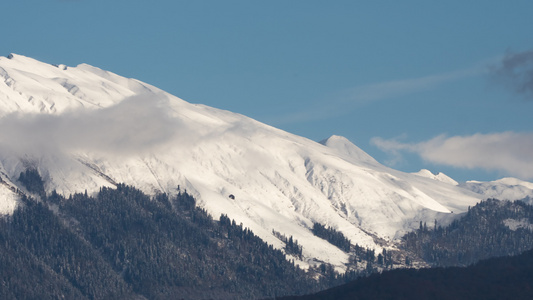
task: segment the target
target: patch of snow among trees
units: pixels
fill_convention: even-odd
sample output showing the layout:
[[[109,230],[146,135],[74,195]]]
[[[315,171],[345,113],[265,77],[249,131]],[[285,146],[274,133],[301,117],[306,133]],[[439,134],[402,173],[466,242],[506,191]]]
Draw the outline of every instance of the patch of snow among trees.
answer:
[[[508,227],[510,229],[514,231],[515,231],[521,228],[531,230],[529,231],[533,231],[533,224],[530,223],[528,219],[522,219],[518,220],[512,219],[507,219],[503,221],[504,225]]]

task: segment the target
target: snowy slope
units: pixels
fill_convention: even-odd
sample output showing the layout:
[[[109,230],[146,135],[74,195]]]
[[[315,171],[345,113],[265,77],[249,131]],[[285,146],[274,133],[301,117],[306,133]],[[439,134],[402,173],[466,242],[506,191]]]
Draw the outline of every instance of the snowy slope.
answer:
[[[520,200],[528,197],[533,200],[533,183],[527,182],[514,178],[503,178],[498,180],[489,182],[468,181],[460,185],[479,194],[483,195],[483,198],[493,198],[503,200]]]
[[[16,208],[18,204],[18,196],[16,192],[16,187],[8,182],[4,181],[7,179],[0,177],[0,216],[5,215],[11,215]]]
[[[5,83],[0,86],[0,92],[2,96],[0,100],[0,114],[4,115],[13,112],[36,113],[61,113],[68,109],[85,108],[91,109],[110,106],[122,100],[126,97],[135,95],[147,87],[133,80],[124,78],[88,65],[82,64],[75,68],[67,67],[63,65],[53,66],[19,55],[12,54],[7,57],[0,57],[0,79]]]
[[[66,194],[85,191],[96,192],[100,186],[112,186],[118,182],[131,184],[149,193],[177,193],[178,186],[195,195],[200,204],[216,217],[224,212],[271,244],[282,249],[283,243],[272,235],[272,230],[294,237],[303,247],[305,264],[314,261],[326,261],[341,267],[348,259],[347,254],[311,233],[313,222],[318,222],[343,232],[352,242],[379,250],[375,236],[390,241],[400,234],[417,226],[420,221],[432,222],[436,218],[445,220],[466,210],[485,196],[448,180],[405,173],[385,167],[343,137],[333,136],[319,143],[285,132],[238,114],[201,105],[191,104],[152,86],[83,64],[76,67],[53,66],[19,55],[0,58],[0,129],[0,167],[8,181],[15,182],[20,172],[29,167],[37,168],[46,181],[46,189]],[[1,207],[8,214],[14,206],[16,197],[0,197]],[[0,186],[0,193],[7,193]]]

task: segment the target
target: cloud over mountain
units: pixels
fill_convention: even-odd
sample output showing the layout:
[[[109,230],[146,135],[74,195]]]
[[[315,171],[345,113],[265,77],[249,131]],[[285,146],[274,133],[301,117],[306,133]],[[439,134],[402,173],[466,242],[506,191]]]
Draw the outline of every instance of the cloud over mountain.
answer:
[[[59,152],[82,149],[117,155],[125,155],[147,151],[168,141],[176,135],[177,119],[172,119],[167,113],[164,96],[144,95],[140,94],[127,99],[113,106],[101,109],[93,110],[74,111],[68,114],[55,115],[47,114],[32,114],[14,113],[0,119],[0,145],[17,152],[29,154]]]
[[[425,160],[437,164],[470,169],[478,168],[499,171],[508,175],[529,179],[533,178],[533,143],[533,133],[501,132],[503,133],[480,134],[480,133],[468,136],[453,136],[439,135],[427,141],[416,143],[403,143],[393,139],[388,140],[375,136],[370,142],[374,145],[398,159],[403,152],[415,153]]]

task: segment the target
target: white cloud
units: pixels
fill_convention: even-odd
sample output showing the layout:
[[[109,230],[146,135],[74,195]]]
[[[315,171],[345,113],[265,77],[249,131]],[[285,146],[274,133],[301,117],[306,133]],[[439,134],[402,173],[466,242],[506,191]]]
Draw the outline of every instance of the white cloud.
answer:
[[[401,152],[409,152],[417,154],[426,161],[437,164],[453,166],[459,168],[494,170],[502,172],[508,175],[528,180],[533,178],[533,133],[502,132],[504,133],[476,134],[468,136],[457,136],[449,137],[442,135],[420,143],[403,143],[394,139],[388,140],[377,137],[371,138],[371,143],[380,149],[392,155],[396,160],[401,157]]]

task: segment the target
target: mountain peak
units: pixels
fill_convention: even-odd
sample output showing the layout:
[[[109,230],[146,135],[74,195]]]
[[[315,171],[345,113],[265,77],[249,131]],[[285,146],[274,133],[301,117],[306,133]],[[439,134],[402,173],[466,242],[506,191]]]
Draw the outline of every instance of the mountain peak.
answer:
[[[31,113],[60,114],[66,111],[88,108],[93,109],[108,107],[118,103],[127,98],[141,93],[150,88],[133,79],[129,79],[82,63],[76,67],[68,67],[64,64],[54,65],[42,62],[25,56],[12,53],[6,57],[0,57],[0,77],[4,83],[0,85],[0,116],[12,113]]]
[[[9,60],[13,62],[26,63],[30,62],[34,63],[43,64],[47,64],[42,62],[41,62],[33,58],[18,54],[14,53],[10,53],[10,54],[4,57],[0,56],[0,60],[5,59]]]
[[[533,189],[533,183],[528,182],[515,178],[510,177],[507,177],[494,181],[495,182],[511,186],[523,186],[530,189]]]
[[[435,174],[430,171],[426,169],[422,169],[418,172],[414,173],[413,174],[424,177],[447,183],[454,185],[458,185],[458,182],[451,178],[445,174],[440,172],[436,174]]]
[[[379,164],[376,160],[354,144],[345,137],[336,135],[333,135],[328,138],[321,141],[319,143],[330,148],[337,150],[337,152],[346,158],[350,161],[354,163],[362,163],[360,162],[375,164]]]
[[[340,141],[344,142],[351,143],[347,138],[342,136],[336,135],[331,135],[330,137],[325,139],[321,141],[319,142],[324,145],[329,142]]]
[[[22,55],[14,53],[11,53],[5,56],[0,56],[0,59],[6,58],[10,60],[30,59],[33,60],[35,60],[31,58],[23,55]]]
[[[533,196],[533,183],[520,180],[520,179],[508,177],[489,182],[473,181],[466,181],[460,185],[483,196],[483,198],[494,198],[502,200],[510,200],[512,201],[522,199],[531,204],[531,200]]]

